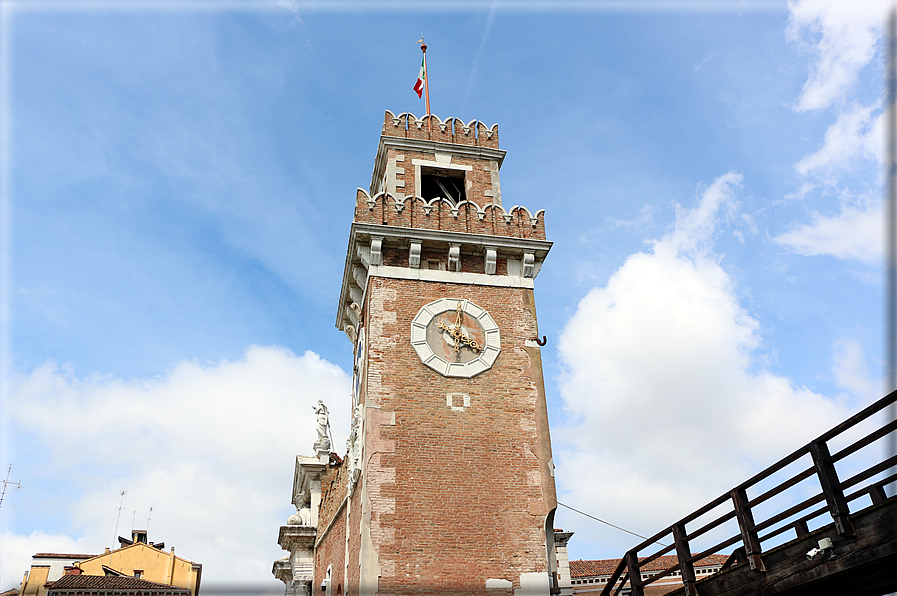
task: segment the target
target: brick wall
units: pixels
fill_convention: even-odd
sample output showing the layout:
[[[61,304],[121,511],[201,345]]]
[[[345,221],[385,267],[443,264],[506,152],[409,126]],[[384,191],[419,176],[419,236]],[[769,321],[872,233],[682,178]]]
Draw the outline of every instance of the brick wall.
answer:
[[[544,210],[538,210],[534,216],[526,207],[514,207],[509,212],[499,205],[487,204],[483,206],[469,202],[463,202],[456,206],[444,199],[436,199],[428,203],[419,197],[398,199],[383,193],[371,197],[365,189],[357,189],[354,222],[414,228],[452,231],[488,235],[545,240]]]
[[[429,140],[446,143],[493,148],[499,148],[498,125],[494,124],[491,128],[479,121],[473,120],[466,124],[458,118],[449,118],[443,122],[438,116],[432,115],[417,118],[414,114],[402,113],[397,116],[387,109],[381,133],[385,136]]]
[[[370,281],[368,309],[375,314],[369,321],[366,435],[383,448],[368,450],[367,496],[371,501],[371,536],[381,570],[380,591],[390,593],[439,593],[449,588],[473,593],[484,592],[486,578],[508,579],[518,588],[520,573],[547,571],[543,527],[545,515],[555,504],[554,484],[547,467],[550,456],[539,350],[523,345],[537,333],[532,290],[374,278]],[[444,378],[422,364],[409,344],[411,320],[423,305],[445,296],[465,297],[489,311],[501,330],[501,352],[492,369],[470,379]],[[469,394],[470,406],[459,412],[447,405],[447,394]]]

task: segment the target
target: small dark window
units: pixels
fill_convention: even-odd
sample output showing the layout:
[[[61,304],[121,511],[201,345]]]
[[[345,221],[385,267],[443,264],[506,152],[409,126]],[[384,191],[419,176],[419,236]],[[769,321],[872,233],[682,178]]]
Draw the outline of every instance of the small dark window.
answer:
[[[464,171],[427,167],[421,166],[421,197],[428,201],[438,197],[449,199],[454,205],[466,200]]]

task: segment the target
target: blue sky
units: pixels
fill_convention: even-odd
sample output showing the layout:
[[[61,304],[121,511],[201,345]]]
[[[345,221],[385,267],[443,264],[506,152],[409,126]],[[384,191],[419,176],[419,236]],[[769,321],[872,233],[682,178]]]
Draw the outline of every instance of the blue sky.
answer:
[[[535,284],[540,330],[550,341],[543,354],[561,501],[637,532],[650,534],[796,447],[881,394],[881,38],[884,2],[434,2],[106,2],[2,0],[3,463],[26,487],[8,495],[0,514],[0,589],[16,586],[34,551],[100,552],[113,538],[121,490],[127,491],[117,529],[124,535],[151,515],[150,538],[176,545],[179,555],[204,563],[204,581],[273,582],[277,529],[288,517],[293,456],[310,452],[314,436],[311,405],[320,398],[332,405],[335,437],[347,436],[351,345],[333,325],[356,187],[368,187],[384,110],[425,112],[412,89],[421,57],[415,42],[423,32],[429,47],[432,110],[439,116],[500,123],[503,203],[545,210],[547,235],[555,244]],[[633,538],[563,511],[558,524],[577,533],[570,542],[571,558],[619,557]],[[693,437],[675,462],[666,457],[678,432]]]

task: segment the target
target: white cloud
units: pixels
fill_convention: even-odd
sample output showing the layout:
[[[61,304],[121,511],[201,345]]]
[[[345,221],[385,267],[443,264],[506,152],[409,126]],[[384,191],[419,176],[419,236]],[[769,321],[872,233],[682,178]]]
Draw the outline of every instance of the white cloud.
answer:
[[[839,213],[832,216],[825,216],[818,213],[813,213],[811,223],[795,225],[791,230],[774,238],[774,241],[783,245],[802,255],[829,255],[844,259],[853,259],[872,264],[881,260],[883,237],[881,204],[871,203],[867,205],[855,206],[843,204]]]
[[[815,58],[808,77],[796,104],[798,111],[816,110],[827,107],[843,99],[848,91],[856,81],[859,73],[874,57],[889,3],[885,0],[802,0],[789,3],[789,23],[786,33],[791,40],[808,47]]]
[[[138,526],[144,525],[153,506],[149,539],[176,546],[179,555],[203,564],[203,584],[219,581],[275,581],[270,572],[273,561],[283,555],[276,543],[278,529],[289,513],[294,456],[311,453],[316,434],[312,405],[321,398],[330,406],[336,452],[341,449],[348,431],[350,382],[343,370],[308,351],[300,357],[280,347],[249,347],[241,360],[211,364],[182,362],[160,378],[126,380],[96,375],[78,379],[72,371],[47,363],[19,381],[8,411],[23,434],[19,444],[35,442],[48,450],[48,468],[39,472],[73,482],[79,489],[70,500],[70,533],[80,533],[78,550],[100,551],[111,544],[120,490],[127,490],[118,534],[128,536],[134,516]],[[72,540],[63,536],[29,540],[30,547],[39,551],[69,550]]]
[[[644,204],[639,211],[639,214],[635,217],[631,219],[621,219],[609,217],[608,221],[619,227],[630,228],[645,228],[653,222],[654,210],[653,206],[648,204]]]
[[[2,589],[18,588],[24,574],[30,566],[32,556],[38,552],[79,553],[93,553],[96,549],[83,538],[76,540],[64,534],[50,534],[40,531],[34,531],[27,535],[16,534],[6,531],[0,534],[0,570],[3,574],[0,578]],[[53,545],[53,549],[44,549],[43,545]],[[5,506],[9,506],[8,501]]]
[[[811,173],[824,172],[829,170],[847,168],[856,158],[863,158],[881,162],[883,112],[874,117],[872,112],[879,107],[855,105],[839,115],[836,121],[826,131],[822,147],[816,152],[801,159],[795,166],[800,174],[806,176]]]
[[[814,56],[809,77],[797,101],[796,107],[800,112],[836,106],[837,118],[827,129],[819,149],[795,163],[795,170],[807,179],[793,196],[803,199],[815,199],[817,190],[824,196],[834,192],[841,196],[839,213],[813,212],[810,223],[795,223],[789,231],[774,238],[777,242],[802,255],[827,255],[875,264],[881,257],[881,211],[877,201],[853,199],[851,186],[870,184],[870,164],[878,166],[882,159],[883,113],[879,104],[867,105],[846,101],[858,81],[858,74],[874,57],[881,33],[888,3],[882,0],[861,0],[854,2],[835,2],[819,0],[804,0],[789,3],[790,17],[787,33],[792,40],[809,45]],[[852,171],[858,166],[864,169],[858,173]]]
[[[762,368],[760,324],[738,301],[732,281],[712,251],[712,240],[722,207],[737,209],[733,189],[742,179],[731,172],[715,180],[692,210],[677,208],[675,229],[654,243],[652,252],[632,254],[603,287],[595,287],[582,301],[561,334],[559,348],[564,372],[559,379],[564,404],[573,424],[554,433],[562,498],[572,505],[643,534],[653,533],[745,479],[751,471],[772,463],[842,419],[847,411],[832,401]],[[582,470],[594,470],[592,482],[583,482]],[[635,538],[622,540],[631,546]]]
[[[849,394],[870,402],[879,397],[883,383],[872,380],[865,357],[859,342],[854,339],[841,338],[835,342],[833,348],[833,371],[837,385]]]

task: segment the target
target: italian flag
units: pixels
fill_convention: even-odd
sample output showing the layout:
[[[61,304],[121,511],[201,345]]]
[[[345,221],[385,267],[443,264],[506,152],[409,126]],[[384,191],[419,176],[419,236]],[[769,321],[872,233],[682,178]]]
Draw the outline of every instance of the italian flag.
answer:
[[[417,94],[419,98],[421,98],[424,90],[424,82],[426,78],[425,59],[422,59],[422,63],[420,69],[416,82],[413,89]]]

